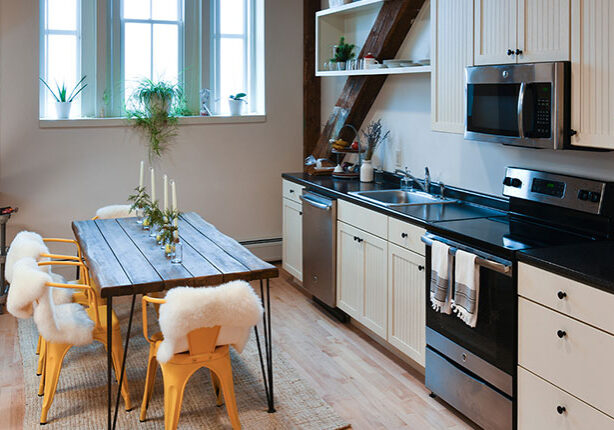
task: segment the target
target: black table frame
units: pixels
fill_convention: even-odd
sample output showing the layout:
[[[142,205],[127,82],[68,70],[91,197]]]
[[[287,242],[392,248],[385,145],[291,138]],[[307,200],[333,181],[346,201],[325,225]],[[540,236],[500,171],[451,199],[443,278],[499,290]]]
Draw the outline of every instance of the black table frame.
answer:
[[[274,405],[274,396],[273,373],[271,323],[270,284],[269,278],[260,281],[260,297],[264,309],[263,318],[265,360],[263,356],[261,342],[258,327],[254,327],[255,334],[261,369],[263,376],[264,385],[267,401],[268,413],[273,413],[276,411]],[[121,394],[121,388],[123,383],[131,330],[134,313],[135,302],[137,294],[132,294],[131,306],[128,325],[128,330],[125,341],[124,352],[119,380],[114,412],[112,411],[113,407],[112,372],[112,324],[108,323],[112,320],[113,304],[113,296],[107,297],[107,374],[108,429],[116,429],[117,419]]]

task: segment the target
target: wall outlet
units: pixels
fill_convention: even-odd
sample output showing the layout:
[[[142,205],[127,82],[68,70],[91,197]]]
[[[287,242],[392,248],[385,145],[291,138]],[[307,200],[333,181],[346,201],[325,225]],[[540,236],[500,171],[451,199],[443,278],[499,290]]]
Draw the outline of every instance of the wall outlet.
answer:
[[[395,149],[395,168],[402,168],[402,152],[400,146],[397,146]]]

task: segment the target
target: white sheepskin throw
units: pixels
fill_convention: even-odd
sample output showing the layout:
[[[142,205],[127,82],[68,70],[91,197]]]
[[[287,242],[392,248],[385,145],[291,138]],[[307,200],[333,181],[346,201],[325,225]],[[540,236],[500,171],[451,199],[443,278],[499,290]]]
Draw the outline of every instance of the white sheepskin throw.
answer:
[[[130,210],[130,205],[111,205],[100,208],[96,212],[96,216],[100,219],[108,219],[123,218],[135,216]]]
[[[160,306],[159,323],[164,339],[161,343],[157,352],[157,358],[159,362],[165,363],[176,353],[188,350],[187,333],[199,328],[221,326],[216,345],[231,345],[241,353],[249,336],[249,330],[261,320],[263,311],[260,300],[248,283],[244,281],[234,281],[217,287],[205,288],[178,287],[169,291],[166,296],[167,303]]]
[[[42,237],[36,233],[28,231],[20,231],[15,237],[11,243],[6,257],[5,278],[8,282],[12,284],[13,275],[14,271],[13,270],[15,263],[25,257],[30,257],[40,261],[39,255],[44,254],[48,254],[49,250],[43,241]]]
[[[41,335],[48,341],[59,343],[66,343],[74,345],[84,345],[92,342],[93,323],[82,306],[75,303],[66,303],[58,304],[54,299],[59,289],[49,288],[46,284],[54,280],[50,274],[40,270],[36,261],[32,258],[24,258],[15,263],[14,271],[14,279],[7,298],[7,308],[11,314],[19,318],[29,318],[33,312],[34,320]]]

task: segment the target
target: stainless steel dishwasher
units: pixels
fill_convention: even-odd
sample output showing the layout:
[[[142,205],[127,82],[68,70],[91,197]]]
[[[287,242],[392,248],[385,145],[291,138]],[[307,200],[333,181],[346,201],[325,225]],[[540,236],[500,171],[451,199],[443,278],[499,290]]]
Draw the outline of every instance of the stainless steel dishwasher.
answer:
[[[302,229],[303,239],[303,287],[318,300],[332,308],[336,308],[336,236],[337,204],[336,200],[313,192],[304,190],[300,197],[303,203]]]

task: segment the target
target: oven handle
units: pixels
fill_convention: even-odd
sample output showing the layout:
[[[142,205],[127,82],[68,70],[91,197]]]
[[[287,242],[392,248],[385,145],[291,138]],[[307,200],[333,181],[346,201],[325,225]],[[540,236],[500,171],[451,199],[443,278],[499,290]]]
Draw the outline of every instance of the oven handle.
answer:
[[[332,206],[333,205],[327,205],[319,202],[311,198],[307,195],[299,195],[299,198],[304,202],[310,205],[323,210],[327,211],[331,210]]]
[[[523,119],[524,113],[524,103],[526,88],[526,83],[522,82],[520,86],[518,102],[517,107],[517,115],[518,123],[519,137],[524,139],[524,123]]]
[[[478,255],[476,259],[476,264],[487,269],[500,273],[511,278],[512,274],[512,266],[491,260],[492,259],[485,258]],[[420,240],[428,246],[432,246],[433,242],[433,239],[426,235],[423,235]],[[452,255],[459,249],[453,246],[450,246],[450,252]],[[476,253],[471,250],[466,251]]]

